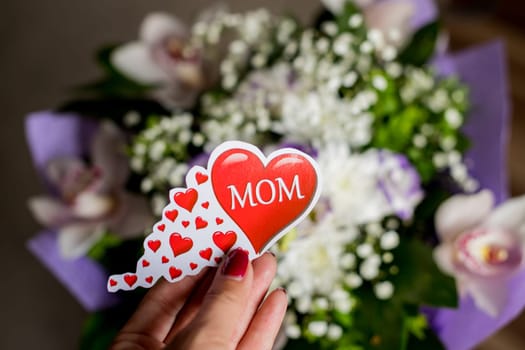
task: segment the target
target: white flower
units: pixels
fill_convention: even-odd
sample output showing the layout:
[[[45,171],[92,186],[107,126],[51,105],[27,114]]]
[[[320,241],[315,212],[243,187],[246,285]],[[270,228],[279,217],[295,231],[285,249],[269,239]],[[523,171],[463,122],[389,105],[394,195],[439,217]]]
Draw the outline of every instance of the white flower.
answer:
[[[204,60],[199,50],[189,44],[189,34],[187,28],[180,20],[165,13],[152,13],[147,16],[142,23],[140,31],[139,40],[125,44],[117,48],[111,55],[111,62],[117,69],[130,78],[142,84],[158,86],[156,94],[159,99],[170,107],[186,107],[192,105],[197,94],[206,84],[207,76],[204,71]]]
[[[107,230],[124,238],[128,238],[140,235],[153,223],[146,200],[140,196],[125,192],[124,187],[129,171],[127,160],[124,150],[124,137],[114,125],[107,123],[102,125],[92,144],[92,167],[87,166],[82,160],[74,158],[60,158],[52,160],[48,165],[47,172],[48,179],[57,188],[58,197],[43,196],[30,199],[29,206],[37,220],[45,226],[58,230],[58,243],[62,255],[67,258],[75,258],[85,255]]]
[[[345,253],[345,246],[355,238],[357,233],[355,229],[342,229],[335,227],[332,215],[328,214],[319,222],[304,221],[297,230],[302,234],[288,244],[287,250],[282,252],[277,271],[277,278],[288,285],[287,290],[290,296],[296,298],[303,296],[313,297],[315,295],[328,295],[333,292],[334,286],[343,284],[344,272],[340,267],[340,261]]]
[[[422,198],[422,194],[417,174],[404,157],[389,152],[372,149],[364,153],[351,155],[345,145],[331,145],[328,147],[320,150],[318,161],[323,177],[323,197],[329,201],[331,210],[339,222],[349,225],[361,224],[378,221],[388,215],[396,214],[404,219],[410,218],[415,207]]]
[[[493,316],[497,316],[505,305],[507,295],[508,279],[522,266],[525,243],[525,196],[511,199],[493,210],[494,200],[491,191],[485,190],[473,195],[456,195],[444,202],[437,211],[435,219],[436,227],[441,243],[434,251],[435,260],[441,269],[455,277],[460,294],[470,294],[479,308]]]

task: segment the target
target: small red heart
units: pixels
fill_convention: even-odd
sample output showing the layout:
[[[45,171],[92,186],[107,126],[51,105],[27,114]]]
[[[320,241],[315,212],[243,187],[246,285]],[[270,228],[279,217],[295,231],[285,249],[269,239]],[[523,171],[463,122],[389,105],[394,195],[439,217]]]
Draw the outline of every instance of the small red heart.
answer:
[[[220,232],[222,231],[218,231],[213,234],[213,240],[216,245],[225,253],[235,244],[237,237],[236,233],[232,231],[227,231],[226,233]]]
[[[200,251],[199,254],[202,258],[209,261],[211,257],[212,253],[212,248],[207,248]]]
[[[190,222],[188,221],[183,221],[181,222],[184,227],[187,228],[189,226]]]
[[[165,213],[166,219],[167,217],[170,221],[174,222],[178,215],[178,211],[175,209],[171,210],[167,210]]]
[[[166,226],[164,225],[166,224],[159,224],[157,227],[158,230],[162,232],[164,232]]]
[[[147,242],[149,248],[154,252],[155,252],[159,249],[161,245],[161,241],[159,240],[149,240],[148,243]]]
[[[153,280],[153,276],[149,276],[145,278],[145,281],[150,284],[151,284]]]
[[[137,280],[137,276],[136,275],[128,274],[124,276],[124,281],[131,287],[135,284]]]
[[[175,193],[174,197],[174,201],[181,207],[191,212],[198,198],[198,193],[195,189],[191,188],[190,188],[183,192],[179,192]]]
[[[215,219],[217,225],[221,225],[224,221],[224,220],[218,217]]]
[[[117,285],[117,283],[114,279],[110,279],[109,282],[110,286],[113,287]]]
[[[165,256],[163,256],[161,260],[162,263],[165,264],[169,262],[169,259]]]
[[[208,222],[203,219],[201,218],[203,217],[198,216],[195,221],[196,229],[202,229],[208,226]]]
[[[198,264],[192,262],[188,265],[190,266],[191,270],[195,270],[198,266]]]
[[[197,172],[195,176],[197,183],[200,185],[208,180],[208,176],[200,172]]]
[[[148,262],[145,258],[143,261],[142,259],[142,266],[145,267],[149,266],[150,265],[149,260]]]
[[[192,248],[193,244],[193,242],[190,238],[186,237],[184,238],[178,233],[172,233],[170,237],[170,245],[173,252],[174,256],[175,257],[184,253],[188,251]]]
[[[182,270],[178,269],[177,268],[172,266],[172,267],[169,268],[169,272],[172,279],[174,279],[178,277],[182,274]]]
[[[217,264],[220,264],[222,260],[222,257],[215,257],[215,259],[214,259]]]
[[[203,208],[208,209],[209,205],[209,204],[208,200],[207,202],[203,202],[201,205]]]

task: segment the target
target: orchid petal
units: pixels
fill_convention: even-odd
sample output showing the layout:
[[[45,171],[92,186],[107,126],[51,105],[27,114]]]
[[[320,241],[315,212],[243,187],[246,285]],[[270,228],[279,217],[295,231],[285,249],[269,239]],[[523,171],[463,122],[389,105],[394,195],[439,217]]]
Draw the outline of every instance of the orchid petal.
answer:
[[[434,259],[439,268],[444,272],[455,277],[456,271],[455,267],[453,263],[453,246],[450,244],[441,244],[435,248],[433,253],[434,255]]]
[[[85,255],[89,250],[104,234],[104,227],[99,223],[75,223],[61,228],[58,234],[58,245],[62,256],[67,259],[75,259]]]
[[[92,192],[81,192],[75,199],[74,205],[72,206],[72,210],[75,216],[79,218],[86,219],[95,219],[103,217],[109,214],[113,208],[115,204],[111,197],[102,195]]]
[[[457,195],[450,198],[441,205],[438,209],[435,216],[435,224],[438,235],[440,239],[445,241],[454,239],[456,235],[471,228],[473,228],[482,222],[485,217],[489,214],[493,206],[494,199],[491,191],[483,190],[476,194],[472,195]]]
[[[47,164],[46,169],[46,174],[47,178],[60,192],[62,194],[67,191],[72,182],[75,182],[74,178],[76,174],[84,173],[87,169],[83,161],[78,158],[66,157],[62,157],[53,159]]]
[[[469,293],[472,297],[477,307],[488,314],[493,317],[497,317],[500,313],[506,304],[508,291],[507,288],[507,281],[499,279],[472,279],[465,283]]]
[[[150,230],[154,222],[154,217],[152,216],[150,206],[143,196],[128,193],[124,193],[119,200],[121,209],[120,207],[119,213],[115,215],[115,218],[111,225],[111,231],[124,238],[128,238],[137,237],[144,234],[146,230]]]
[[[373,3],[363,9],[363,12],[367,26],[372,29],[376,29],[380,31],[388,38],[388,33],[395,29],[400,32],[400,36],[399,40],[392,40],[397,46],[401,46],[406,40],[410,31],[411,31],[410,21],[415,11],[415,7],[413,1],[409,0],[398,0],[394,1],[383,1]]]
[[[123,187],[129,175],[129,166],[125,151],[126,144],[124,136],[118,128],[110,122],[106,122],[101,125],[100,130],[97,134],[94,140],[92,152],[94,164],[99,167],[102,172],[102,181],[100,191],[107,192]]]
[[[140,40],[149,45],[156,45],[167,37],[172,36],[177,36],[183,38],[187,37],[188,33],[185,24],[177,18],[166,13],[160,12],[152,13],[146,16],[141,25],[140,32]]]
[[[495,209],[488,218],[486,222],[485,222],[487,226],[496,227],[502,227],[512,231],[521,232],[525,223],[525,195],[508,200]]]
[[[118,47],[111,55],[111,62],[119,71],[137,82],[148,85],[158,84],[167,80],[167,75],[155,62],[147,45],[141,42],[131,42]]]
[[[47,227],[57,227],[61,225],[65,222],[70,219],[71,215],[69,208],[60,201],[51,197],[34,197],[29,200],[28,205],[33,215],[39,223]]]

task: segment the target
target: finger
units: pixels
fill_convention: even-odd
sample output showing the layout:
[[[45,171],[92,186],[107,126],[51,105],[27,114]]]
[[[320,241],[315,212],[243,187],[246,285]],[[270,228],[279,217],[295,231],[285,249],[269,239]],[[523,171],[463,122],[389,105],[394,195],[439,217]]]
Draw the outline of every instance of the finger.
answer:
[[[173,348],[180,349],[198,349],[205,348],[221,350],[235,348],[237,344],[233,342],[233,337],[239,322],[245,322],[240,318],[243,314],[246,302],[249,298],[253,280],[253,269],[246,251],[237,248],[229,254],[218,270],[207,294],[198,313],[190,324],[176,336],[172,344]]]
[[[271,253],[267,253],[252,262],[253,265],[254,277],[249,299],[245,302],[245,310],[234,335],[234,342],[238,344],[245,333],[254,315],[261,304],[271,284],[276,272],[277,265],[275,257]]]
[[[276,268],[276,262],[275,257],[268,252],[252,262],[254,274],[252,287],[249,300],[247,300],[245,310],[241,317],[241,321],[234,334],[234,342],[238,343],[244,334],[248,325],[265,295],[275,274]],[[208,273],[179,313],[175,321],[175,324],[166,339],[166,343],[170,343],[178,333],[190,323],[199,311],[205,296],[211,284],[213,276],[210,269]]]
[[[192,292],[187,301],[176,317],[174,324],[166,338],[165,343],[169,344],[180,331],[186,327],[195,317],[198,312],[209,289],[213,281],[217,269],[209,269],[203,278]]]
[[[183,306],[188,296],[204,273],[204,269],[199,275],[187,277],[180,281],[175,283],[171,283],[165,280],[159,281],[146,295],[131,318],[118,335],[116,340],[125,340],[132,335],[141,335],[158,341],[163,342],[171,328],[178,313]]]
[[[276,289],[266,299],[255,315],[237,349],[240,350],[268,350],[272,349],[276,338],[279,332],[282,322],[284,318],[288,303],[286,293],[283,289]]]

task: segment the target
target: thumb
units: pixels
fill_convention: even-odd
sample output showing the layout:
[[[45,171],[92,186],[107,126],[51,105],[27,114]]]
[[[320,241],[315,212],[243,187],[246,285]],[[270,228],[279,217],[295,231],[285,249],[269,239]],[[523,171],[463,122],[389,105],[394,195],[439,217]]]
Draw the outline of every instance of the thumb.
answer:
[[[239,248],[229,253],[225,260],[219,268],[200,309],[194,320],[175,338],[173,344],[176,348],[191,349],[201,349],[205,348],[223,350],[237,348],[236,330],[240,327],[246,329],[251,319],[243,316],[253,283],[253,269],[246,251]],[[240,324],[242,322],[247,324]]]

